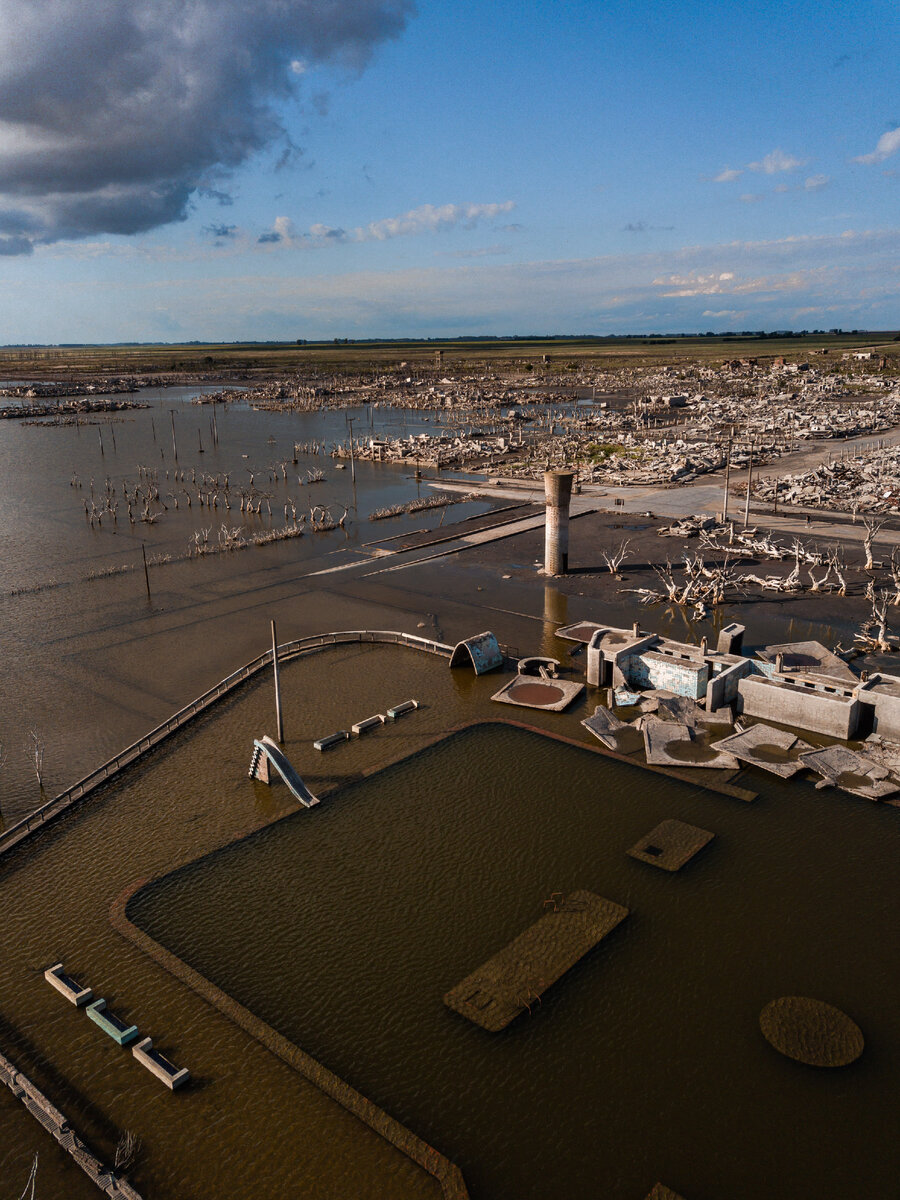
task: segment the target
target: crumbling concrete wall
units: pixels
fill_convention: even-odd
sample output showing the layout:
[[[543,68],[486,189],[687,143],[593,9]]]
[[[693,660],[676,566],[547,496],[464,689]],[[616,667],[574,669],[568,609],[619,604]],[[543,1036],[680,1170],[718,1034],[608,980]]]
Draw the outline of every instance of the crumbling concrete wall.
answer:
[[[854,689],[827,686],[804,679],[779,677],[771,680],[760,673],[742,677],[738,685],[738,709],[745,715],[846,740],[854,736],[859,728],[861,705]]]

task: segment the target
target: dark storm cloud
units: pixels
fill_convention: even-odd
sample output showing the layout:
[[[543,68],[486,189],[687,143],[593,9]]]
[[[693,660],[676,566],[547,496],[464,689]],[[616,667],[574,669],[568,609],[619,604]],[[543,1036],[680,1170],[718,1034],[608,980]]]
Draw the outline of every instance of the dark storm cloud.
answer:
[[[5,48],[0,73],[0,236],[41,242],[106,233],[133,234],[186,217],[192,195],[199,189],[228,201],[227,193],[214,190],[217,178],[284,134],[272,105],[290,94],[310,64],[329,61],[361,69],[378,41],[398,35],[413,10],[413,0],[213,0],[31,0],[0,0],[0,40]]]

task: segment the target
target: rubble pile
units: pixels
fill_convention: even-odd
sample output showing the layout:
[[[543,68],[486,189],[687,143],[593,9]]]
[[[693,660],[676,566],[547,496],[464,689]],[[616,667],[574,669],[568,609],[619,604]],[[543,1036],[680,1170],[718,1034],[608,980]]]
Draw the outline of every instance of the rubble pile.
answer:
[[[851,457],[837,459],[802,473],[785,475],[778,478],[756,480],[752,495],[763,502],[774,503],[777,491],[778,505],[792,505],[862,514],[900,514],[900,446],[874,449]]]

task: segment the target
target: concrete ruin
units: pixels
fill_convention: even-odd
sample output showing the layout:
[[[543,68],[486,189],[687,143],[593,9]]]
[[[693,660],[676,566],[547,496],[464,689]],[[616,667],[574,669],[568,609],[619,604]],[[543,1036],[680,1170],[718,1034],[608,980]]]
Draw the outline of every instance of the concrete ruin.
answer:
[[[682,643],[641,629],[637,622],[630,630],[584,621],[557,629],[558,637],[587,644],[587,684],[592,687],[626,688],[639,696],[657,688],[694,701],[711,715],[730,707],[740,715],[844,740],[874,732],[900,742],[900,677],[881,673],[863,679],[853,674],[844,661],[818,642],[810,641],[766,646],[751,656],[709,648],[705,638],[698,644]],[[717,645],[742,645],[743,626],[730,626]]]
[[[489,1032],[499,1032],[541,997],[543,993],[626,918],[629,909],[588,891],[575,891],[567,897],[550,897],[551,908],[532,925],[443,997],[446,1006]]]
[[[449,662],[451,668],[471,665],[477,676],[499,668],[503,665],[504,657],[494,632],[486,631],[458,643],[452,652]]]
[[[555,576],[568,574],[568,564],[569,509],[574,479],[574,473],[570,471],[547,471],[544,475],[544,482],[546,505],[545,536],[545,557],[544,572],[548,575]]]
[[[715,837],[713,833],[679,820],[671,819],[662,822],[626,852],[630,857],[669,872],[678,871]]]

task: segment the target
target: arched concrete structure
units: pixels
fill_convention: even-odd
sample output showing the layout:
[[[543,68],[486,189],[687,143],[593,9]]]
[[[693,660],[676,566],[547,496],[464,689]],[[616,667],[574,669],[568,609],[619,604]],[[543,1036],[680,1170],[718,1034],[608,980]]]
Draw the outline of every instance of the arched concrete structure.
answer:
[[[503,655],[495,634],[488,630],[456,644],[450,659],[450,668],[471,664],[477,676],[501,667],[503,663]]]

